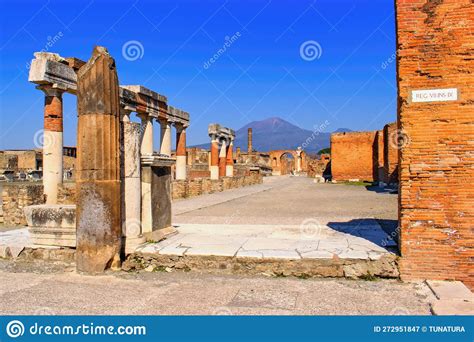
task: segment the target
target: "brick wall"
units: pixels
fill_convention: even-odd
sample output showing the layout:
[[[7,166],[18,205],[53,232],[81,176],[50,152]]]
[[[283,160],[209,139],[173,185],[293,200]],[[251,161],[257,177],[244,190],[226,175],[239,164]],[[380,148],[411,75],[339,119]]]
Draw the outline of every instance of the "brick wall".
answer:
[[[355,179],[370,181],[374,181],[373,168],[373,146],[376,134],[376,130],[369,132],[357,132],[335,133],[331,134],[331,171],[333,180],[340,181]]]
[[[209,193],[220,192],[231,189],[255,184],[259,184],[263,182],[263,176],[258,173],[251,172],[249,175],[245,176],[223,177],[217,180],[212,180],[208,178],[181,180],[174,180],[172,183],[172,198],[175,199],[193,197]]]
[[[474,289],[474,102],[474,4],[471,0],[409,1],[396,0],[397,13],[398,71],[399,102],[398,123],[406,142],[400,152],[400,198],[399,215],[401,230],[401,276],[405,279],[458,279]],[[439,88],[458,88],[459,96],[457,101],[420,103],[411,101],[411,91],[415,89],[434,89]]]
[[[384,143],[383,150],[383,154],[384,180],[385,183],[390,184],[398,183],[398,141],[397,137],[398,131],[396,122],[389,124],[385,125],[383,131]]]

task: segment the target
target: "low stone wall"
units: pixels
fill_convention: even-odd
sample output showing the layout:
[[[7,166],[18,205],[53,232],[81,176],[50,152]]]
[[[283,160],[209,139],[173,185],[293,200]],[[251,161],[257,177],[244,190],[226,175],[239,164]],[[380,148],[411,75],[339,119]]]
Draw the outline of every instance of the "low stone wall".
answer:
[[[0,222],[7,226],[23,226],[27,224],[24,212],[24,207],[37,204],[45,204],[45,199],[43,193],[43,185],[40,183],[35,183],[25,182],[23,183],[4,183],[2,186],[2,200],[0,214]],[[58,197],[58,204],[74,204],[75,188],[75,183],[65,183],[59,188]]]
[[[39,183],[24,182],[24,183],[3,183],[1,210],[0,208],[0,222],[7,226],[23,226],[27,224],[24,212],[26,206],[45,203],[45,199],[43,193],[43,185]],[[212,180],[208,178],[200,178],[188,180],[174,180],[172,183],[172,198],[175,199],[193,197],[216,192],[221,192],[226,190],[255,184],[259,184],[263,182],[263,176],[256,172],[249,172],[247,176],[224,177],[217,180]],[[58,196],[58,204],[75,204],[75,183],[65,183],[59,187]]]
[[[203,178],[187,180],[176,180],[172,182],[172,198],[176,199],[193,197],[209,193],[220,192],[231,189],[262,183],[263,181],[263,176],[255,171],[255,173],[251,172],[250,175],[245,176],[223,177],[217,180],[212,180],[208,178]]]

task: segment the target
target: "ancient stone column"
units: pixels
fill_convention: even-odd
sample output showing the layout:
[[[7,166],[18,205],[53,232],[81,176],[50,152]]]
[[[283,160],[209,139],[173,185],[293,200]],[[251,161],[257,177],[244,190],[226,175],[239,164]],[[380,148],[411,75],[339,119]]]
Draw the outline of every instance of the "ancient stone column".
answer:
[[[120,263],[121,237],[120,165],[119,136],[119,86],[114,60],[103,47],[95,47],[91,59],[78,71],[77,91],[78,113],[77,146],[77,173],[76,177],[77,195],[76,225],[77,235],[76,266],[78,271],[89,273],[99,273],[110,267],[118,267]]]
[[[223,139],[221,145],[221,147],[219,155],[219,177],[223,177],[226,176],[226,164],[227,146],[226,141],[227,140]]]
[[[132,252],[136,246],[145,241],[141,229],[141,193],[140,140],[140,123],[130,122],[130,115],[131,111],[121,108],[121,144],[122,184],[122,234],[125,239],[125,252]]]
[[[160,143],[161,141],[160,150],[160,154],[171,156],[171,122],[165,119],[160,119],[159,122],[160,122],[161,130],[161,136]]]
[[[138,113],[139,118],[140,117],[142,124],[142,129],[143,131],[140,151],[142,155],[152,155],[153,153],[153,117],[149,115],[147,114],[149,113]]]
[[[219,179],[219,165],[218,167],[219,161],[219,147],[216,135],[212,135],[211,138],[211,143],[210,164],[210,178],[213,179]]]
[[[152,171],[150,165],[141,165],[141,223],[142,233],[147,233],[152,231],[152,202],[151,204]],[[141,152],[141,156],[151,157],[153,154],[153,117],[146,113],[139,113],[138,115],[142,122],[142,127],[143,133],[140,152]]]
[[[226,159],[226,176],[229,177],[233,177],[234,170],[233,151],[233,139],[231,139],[227,148]]]
[[[236,149],[236,156],[237,162],[239,162],[238,160],[240,159],[241,153],[241,149],[242,148],[238,147]]]
[[[176,130],[176,180],[186,180],[186,164],[187,166],[186,157],[186,128],[181,124],[175,124]]]
[[[63,90],[58,89],[46,84],[45,86],[39,86],[38,89],[42,90],[45,94],[44,119],[43,144],[43,180],[44,192],[47,204],[57,204],[58,187],[63,181],[63,111],[62,96]]]
[[[248,154],[251,154],[253,150],[252,141],[252,128],[248,128]]]

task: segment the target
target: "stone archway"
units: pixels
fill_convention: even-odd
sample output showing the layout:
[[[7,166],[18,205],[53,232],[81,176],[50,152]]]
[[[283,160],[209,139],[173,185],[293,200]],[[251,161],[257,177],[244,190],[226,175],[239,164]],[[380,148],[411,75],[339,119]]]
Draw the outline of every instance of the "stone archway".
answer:
[[[272,175],[282,175],[291,173],[291,171],[301,172],[305,172],[307,169],[307,157],[305,151],[299,149],[295,150],[275,150],[269,152],[272,163]],[[285,160],[285,155],[288,159],[288,156],[291,156],[292,162],[292,167],[288,161],[289,160]]]

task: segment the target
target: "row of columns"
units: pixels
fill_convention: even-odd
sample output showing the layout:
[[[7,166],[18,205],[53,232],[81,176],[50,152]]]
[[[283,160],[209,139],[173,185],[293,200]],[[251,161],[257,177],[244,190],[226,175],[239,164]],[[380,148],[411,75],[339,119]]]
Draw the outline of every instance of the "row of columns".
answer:
[[[229,177],[233,177],[233,139],[220,139],[220,149],[219,146],[219,139],[214,133],[211,137],[211,154],[210,173],[211,179],[215,180],[225,176]]]
[[[60,89],[55,88],[50,85],[46,85],[37,87],[45,93],[44,115],[43,148],[43,178],[44,192],[47,204],[57,204],[58,190],[63,181],[63,104],[62,95],[64,91]],[[176,179],[186,180],[186,126],[176,122]],[[140,150],[141,154],[151,156],[153,153],[153,117],[144,112],[137,115],[141,118],[143,134],[140,144]],[[172,122],[165,119],[158,119],[161,127],[160,149],[159,153],[165,155],[171,156],[171,128]],[[123,121],[131,124],[130,117],[131,111],[124,110],[121,116]]]

